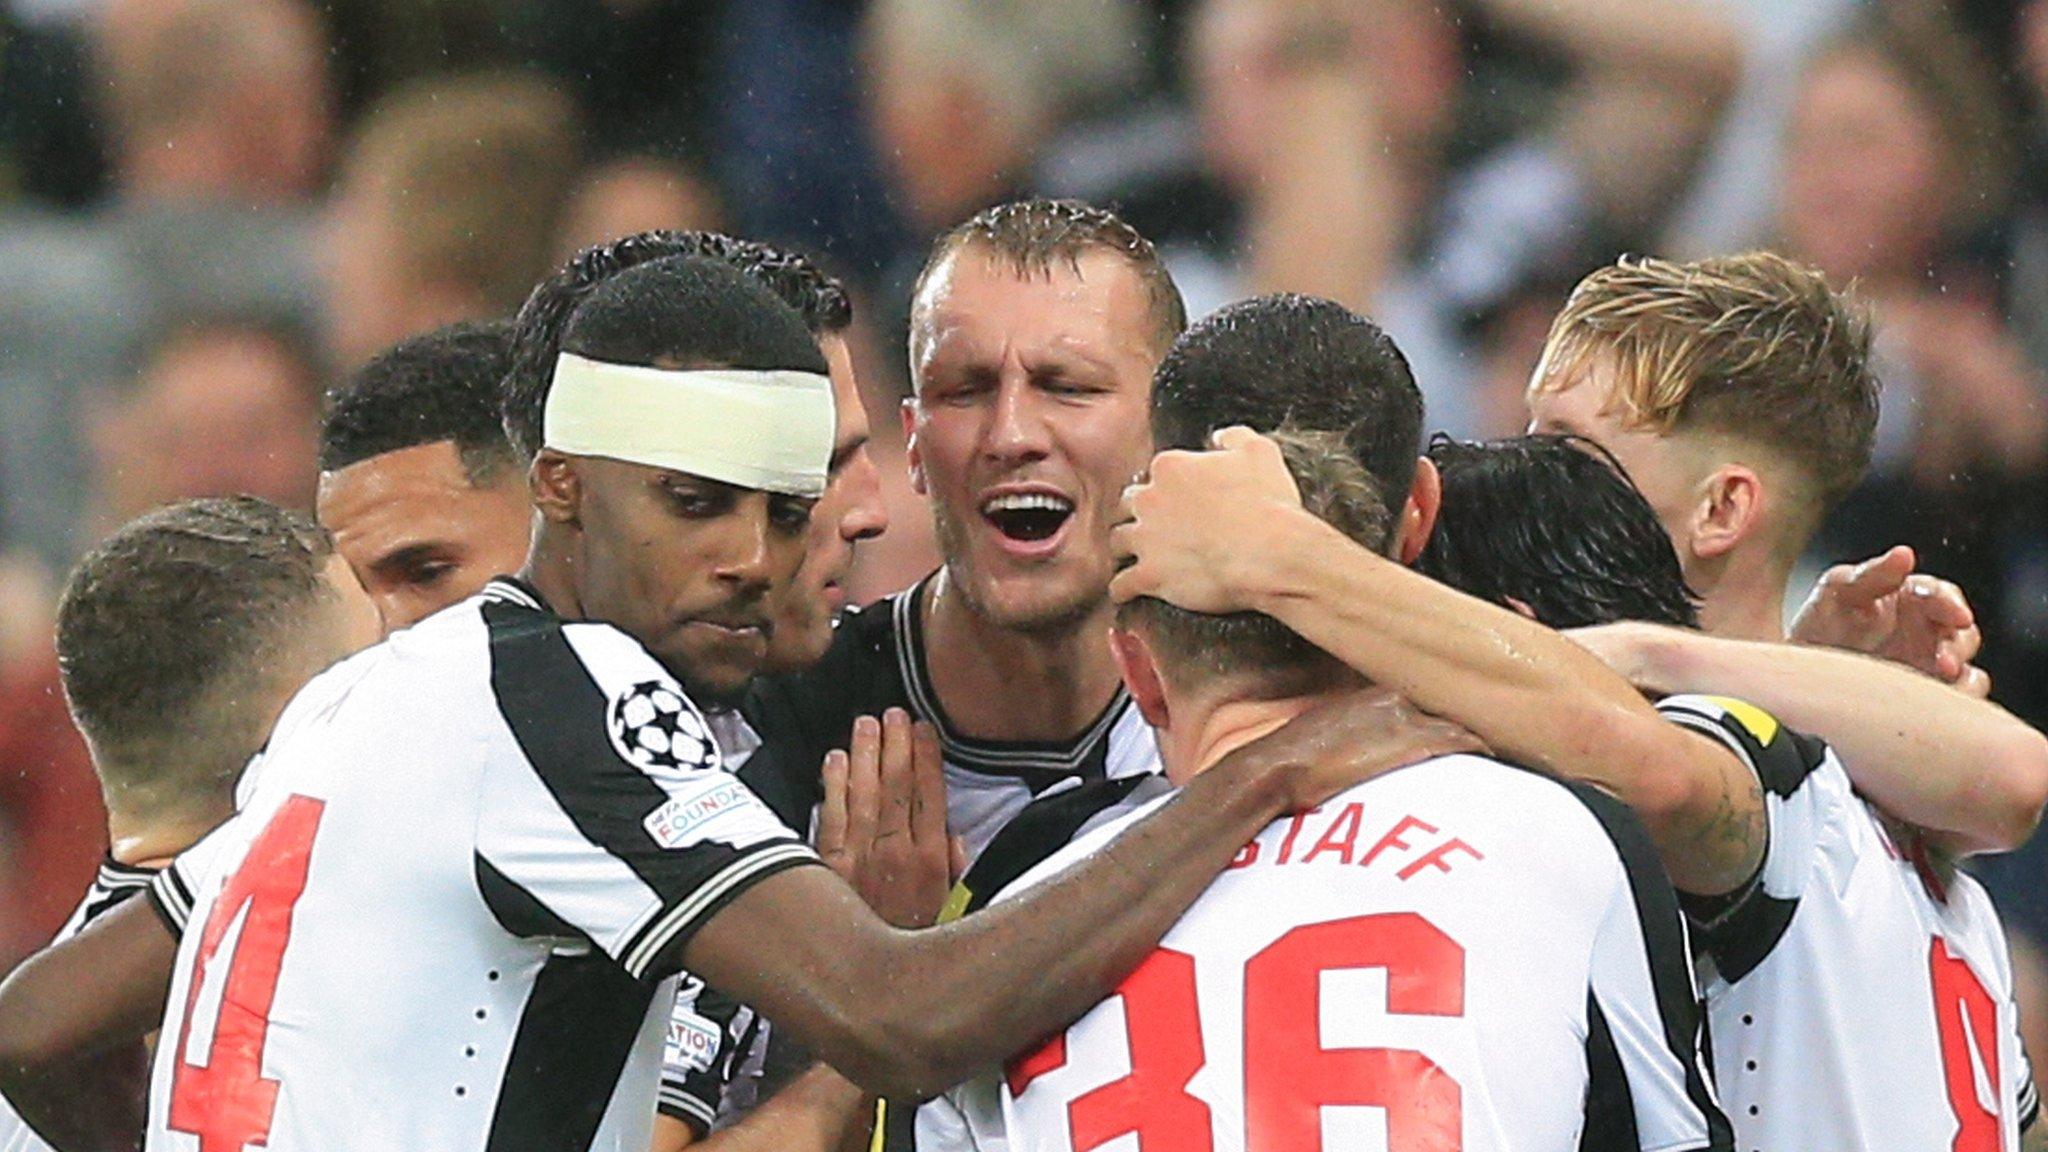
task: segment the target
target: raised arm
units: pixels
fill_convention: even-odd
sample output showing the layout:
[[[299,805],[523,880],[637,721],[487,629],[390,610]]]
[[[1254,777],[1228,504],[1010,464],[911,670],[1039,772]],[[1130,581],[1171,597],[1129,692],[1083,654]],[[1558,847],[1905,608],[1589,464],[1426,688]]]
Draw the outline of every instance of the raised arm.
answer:
[[[1302,509],[1276,445],[1241,428],[1220,433],[1216,452],[1160,454],[1153,462],[1150,482],[1129,493],[1132,521],[1115,529],[1120,549],[1133,560],[1112,585],[1115,597],[1155,596],[1198,612],[1257,611],[1272,616],[1369,678],[1431,712],[1465,725],[1502,754],[1549,772],[1602,785],[1635,809],[1651,833],[1675,885],[1703,896],[1729,892],[1750,879],[1761,860],[1766,837],[1760,787],[1753,774],[1726,750],[1665,722],[1641,695],[1589,653],[1547,627],[1460,593],[1360,547]]]
[[[1932,833],[1939,846],[1957,855],[2012,850],[2030,837],[2048,800],[2048,739],[2004,709],[1901,666],[1839,650],[1733,640],[1642,624],[1617,624],[1571,633],[1637,687],[1660,695],[1725,691],[1739,686],[1741,695],[1795,728],[1817,735],[1833,746],[1859,790],[1889,812]]]

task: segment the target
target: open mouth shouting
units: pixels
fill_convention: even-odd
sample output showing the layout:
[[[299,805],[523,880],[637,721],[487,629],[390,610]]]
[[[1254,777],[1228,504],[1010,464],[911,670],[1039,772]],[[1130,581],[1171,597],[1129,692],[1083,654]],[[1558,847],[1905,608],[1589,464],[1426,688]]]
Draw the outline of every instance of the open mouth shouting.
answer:
[[[980,509],[983,518],[997,533],[1005,551],[1021,555],[1042,555],[1055,550],[1063,537],[1065,527],[1072,520],[1075,506],[1070,498],[1046,488],[1002,490],[985,498]]]

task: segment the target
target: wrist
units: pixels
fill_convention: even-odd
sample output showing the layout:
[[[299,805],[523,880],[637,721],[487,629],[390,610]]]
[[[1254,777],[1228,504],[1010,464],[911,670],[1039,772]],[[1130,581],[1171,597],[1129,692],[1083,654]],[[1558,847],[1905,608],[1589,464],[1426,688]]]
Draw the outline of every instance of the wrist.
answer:
[[[1245,610],[1278,616],[1290,602],[1313,598],[1316,578],[1326,567],[1324,549],[1333,538],[1341,544],[1355,547],[1328,524],[1299,506],[1282,508],[1260,521],[1262,530],[1238,551],[1242,570],[1233,574],[1232,583]]]

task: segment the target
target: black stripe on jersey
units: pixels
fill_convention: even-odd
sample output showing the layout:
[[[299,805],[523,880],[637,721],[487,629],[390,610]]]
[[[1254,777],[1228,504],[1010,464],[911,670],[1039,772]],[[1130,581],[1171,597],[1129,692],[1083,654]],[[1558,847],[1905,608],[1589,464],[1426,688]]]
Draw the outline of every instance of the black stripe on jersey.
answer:
[[[1687,899],[1686,904],[1703,950],[1713,959],[1717,974],[1729,984],[1737,983],[1761,964],[1784,936],[1798,908],[1799,900],[1773,896],[1763,890],[1760,877],[1731,901],[1720,903]]]
[[[693,930],[751,882],[781,868],[814,861],[816,857],[793,838],[742,849],[712,839],[678,849],[664,849],[644,830],[643,818],[670,799],[666,789],[618,755],[606,730],[608,702],[564,634],[562,620],[506,601],[488,601],[480,609],[490,631],[491,685],[499,710],[534,773],[579,834],[630,869],[662,901],[662,911],[622,948],[621,963],[637,976],[675,959]]]
[[[1640,1152],[1641,1146],[1628,1079],[1603,1011],[1589,989],[1587,1000],[1588,1035],[1585,1043],[1588,1081],[1584,1126],[1579,1144],[1580,1152]]]
[[[2040,1101],[2036,1084],[2030,1072],[2017,1102],[2020,1129],[2023,1133],[2029,1130],[2039,1119],[2040,1111]],[[2025,1059],[2023,1050],[2020,1058]]]
[[[1566,780],[1563,785],[1579,799],[1605,830],[1624,866],[1643,936],[1653,987],[1669,1053],[1685,1068],[1687,1096],[1705,1119],[1712,1149],[1733,1147],[1733,1131],[1706,1081],[1702,1053],[1705,1024],[1694,984],[1682,910],[1649,836],[1632,812],[1618,800],[1594,786]]]
[[[591,1147],[658,985],[638,982],[597,951],[576,956],[552,955],[537,975],[512,1041],[486,1146],[486,1152],[584,1152]]]
[[[175,935],[182,935],[191,915],[193,903],[192,895],[179,875],[177,867],[174,863],[157,874],[150,883],[148,894],[152,906]]]
[[[1075,787],[1033,800],[993,837],[961,881],[970,895],[963,912],[976,912],[1023,874],[1072,841],[1082,827],[1099,814],[1126,799],[1139,784],[1153,777],[1141,775],[1112,779],[1090,779]]]
[[[587,940],[586,934],[561,918],[515,881],[506,876],[481,855],[473,855],[473,865],[479,892],[495,919],[511,934],[526,937],[556,937]]]
[[[1134,704],[1121,683],[1105,707],[1082,733],[1071,740],[1058,742],[978,740],[959,734],[944,712],[930,678],[926,658],[921,605],[925,591],[936,577],[935,573],[891,599],[889,607],[894,621],[895,651],[899,675],[914,712],[937,728],[944,757],[950,763],[987,775],[1020,777],[1036,792],[1063,778],[1088,771],[1092,761],[1099,773],[1103,757],[1098,753],[1122,714]]]

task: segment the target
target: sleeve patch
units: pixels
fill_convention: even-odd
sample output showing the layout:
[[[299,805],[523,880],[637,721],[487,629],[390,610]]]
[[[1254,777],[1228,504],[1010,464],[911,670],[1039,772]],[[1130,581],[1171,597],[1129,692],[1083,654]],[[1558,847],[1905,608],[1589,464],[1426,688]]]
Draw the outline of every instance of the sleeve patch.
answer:
[[[719,1052],[722,1036],[720,1029],[699,1015],[678,1010],[668,1020],[663,1063],[669,1069],[685,1069],[704,1073],[710,1069]]]
[[[1702,698],[1722,708],[1730,716],[1739,722],[1760,746],[1768,746],[1776,736],[1780,727],[1778,721],[1768,713],[1752,704],[1734,698],[1718,696],[1706,696]]]

